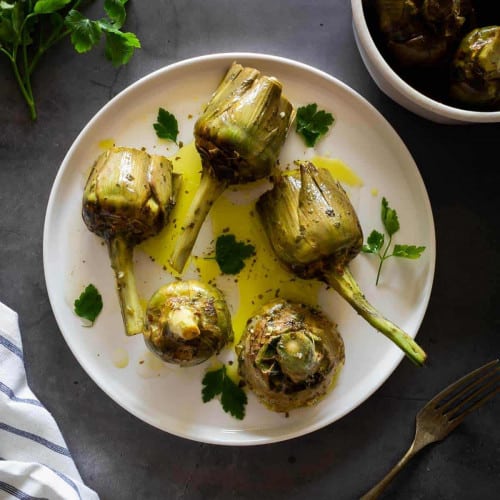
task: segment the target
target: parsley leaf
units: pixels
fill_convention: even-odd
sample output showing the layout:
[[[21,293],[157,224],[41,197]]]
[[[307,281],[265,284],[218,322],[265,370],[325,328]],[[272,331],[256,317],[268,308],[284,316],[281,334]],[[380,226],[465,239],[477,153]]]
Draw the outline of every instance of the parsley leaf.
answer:
[[[47,14],[55,12],[61,9],[73,0],[38,0],[34,6],[34,12],[37,14]]]
[[[133,55],[135,48],[140,48],[140,43],[135,34],[127,32],[123,32],[118,29],[112,28],[101,23],[101,27],[105,33],[106,38],[105,53],[106,58],[111,61],[114,66],[119,66],[128,63]]]
[[[220,400],[223,410],[237,419],[242,420],[245,415],[245,407],[247,403],[247,396],[243,389],[236,384],[227,374],[226,366],[222,365],[221,369],[207,371],[202,381],[202,398],[205,403],[220,395]]]
[[[126,15],[125,5],[128,0],[104,0],[104,9],[106,13],[116,28],[120,28],[125,21]]]
[[[333,115],[323,110],[318,111],[318,107],[316,103],[312,103],[297,109],[296,131],[302,136],[305,142],[308,147],[313,147],[322,135],[326,134],[330,126],[333,124],[334,120]]]
[[[246,244],[240,241],[237,241],[233,234],[224,234],[217,237],[215,250],[216,254],[216,260],[222,272],[226,274],[238,274],[245,266],[244,260],[255,254],[255,247],[250,244]]]
[[[368,237],[365,245],[363,246],[362,251],[366,253],[372,253],[377,254],[383,246],[385,238],[383,234],[375,230],[373,230]]]
[[[407,245],[403,245],[395,244],[393,251],[393,256],[411,259],[418,259],[426,248],[423,246]]]
[[[399,220],[396,211],[389,206],[387,199],[383,196],[381,206],[381,217],[384,227],[389,235],[391,236],[397,232],[400,228]]]
[[[156,131],[158,137],[176,142],[179,131],[178,128],[178,123],[174,115],[169,112],[163,108],[159,108],[157,118],[157,122],[153,126]]]
[[[202,399],[204,403],[208,402],[218,395],[222,394],[223,386],[223,382],[225,374],[223,367],[219,369],[215,370],[206,372],[206,373],[202,381],[203,386],[202,393]]]
[[[385,235],[375,230],[371,232],[362,248],[362,252],[377,255],[380,260],[376,280],[376,285],[378,285],[381,273],[382,266],[386,259],[393,257],[397,257],[411,259],[418,259],[425,249],[425,246],[405,245],[395,244],[391,253],[389,253],[393,236],[400,228],[399,219],[396,210],[390,207],[387,199],[383,196],[381,204],[381,217],[382,223],[389,237],[387,244],[383,250],[385,239]]]
[[[93,324],[103,307],[102,296],[93,284],[89,284],[74,303],[74,312],[80,317],[87,319]]]
[[[99,23],[91,20],[82,15],[81,13],[75,10],[71,10],[66,17],[65,22],[71,32],[70,38],[74,48],[79,53],[83,53],[87,52],[93,48],[99,43],[101,35],[101,29]]]

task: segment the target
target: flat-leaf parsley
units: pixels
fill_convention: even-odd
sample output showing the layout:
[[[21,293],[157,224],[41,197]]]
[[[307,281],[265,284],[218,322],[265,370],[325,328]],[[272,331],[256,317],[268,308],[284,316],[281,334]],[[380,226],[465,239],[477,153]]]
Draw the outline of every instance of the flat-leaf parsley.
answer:
[[[223,410],[237,419],[242,420],[245,415],[245,409],[247,402],[247,396],[243,389],[240,387],[228,376],[226,366],[222,365],[221,369],[207,371],[202,381],[203,386],[202,391],[202,399],[205,403],[220,395],[220,400]]]
[[[176,142],[179,131],[178,127],[178,123],[176,117],[170,112],[163,108],[159,108],[157,118],[157,122],[153,126],[155,130],[158,137],[164,139],[170,140]]]
[[[81,0],[39,0],[35,1],[19,0],[0,0],[0,54],[4,54],[10,62],[18,86],[28,106],[31,118],[36,120],[37,114],[32,85],[32,74],[45,52],[68,35],[77,53],[84,53],[98,45],[103,34],[105,38],[105,56],[116,66],[126,64],[132,56],[136,48],[140,48],[140,42],[134,33],[120,31],[126,19],[125,5],[128,0],[104,0],[103,6],[106,16],[93,21],[82,14],[80,8],[87,3]]]
[[[323,110],[318,110],[318,107],[316,103],[312,103],[297,109],[296,128],[297,133],[302,136],[305,142],[308,147],[313,147],[319,139],[322,136],[327,133],[329,127],[333,124],[334,120],[333,115]]]
[[[380,261],[376,279],[376,285],[378,285],[382,267],[385,260],[391,257],[398,257],[410,259],[418,259],[425,249],[425,246],[407,245],[395,244],[391,253],[389,253],[393,235],[400,229],[400,225],[398,216],[396,210],[390,207],[386,198],[383,196],[381,204],[381,217],[384,228],[389,237],[387,244],[384,249],[385,238],[384,234],[374,230],[371,232],[362,248],[363,252],[377,255]]]
[[[103,307],[102,296],[93,284],[89,284],[74,303],[74,311],[78,316],[88,320],[93,324]]]
[[[224,234],[217,237],[215,251],[216,255],[215,257],[221,271],[226,274],[238,274],[245,266],[244,260],[255,254],[255,247],[252,245],[237,240],[233,234]]]

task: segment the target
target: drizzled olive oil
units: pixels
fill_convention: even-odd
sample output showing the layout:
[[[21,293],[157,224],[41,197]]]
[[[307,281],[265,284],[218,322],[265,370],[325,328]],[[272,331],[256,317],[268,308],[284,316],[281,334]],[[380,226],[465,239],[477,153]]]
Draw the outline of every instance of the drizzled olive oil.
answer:
[[[231,311],[236,344],[238,342],[249,318],[264,304],[275,298],[280,297],[310,305],[317,305],[319,291],[325,285],[313,280],[302,280],[287,270],[279,261],[272,249],[256,212],[255,203],[259,195],[259,187],[265,187],[261,181],[257,188],[253,185],[230,188],[215,202],[209,214],[211,233],[203,251],[192,257],[188,264],[201,281],[215,285],[225,294]],[[201,171],[201,161],[193,142],[183,147],[171,159],[175,173],[182,174],[182,183],[177,196],[176,205],[171,214],[169,223],[159,235],[144,242],[140,247],[166,270],[176,276],[168,263],[176,240],[183,230],[182,223],[186,215],[200,181]],[[233,234],[237,240],[255,246],[255,254],[245,261],[245,267],[236,275],[223,275],[215,259],[215,241],[221,234]],[[326,168],[341,182],[354,186],[362,185],[362,181],[349,167],[339,160],[317,157],[312,160],[317,167]]]
[[[342,184],[347,184],[353,187],[358,187],[363,185],[362,179],[346,164],[342,161],[343,160],[325,157],[315,156],[310,161],[318,168],[323,168],[329,171],[334,178],[338,180]]]

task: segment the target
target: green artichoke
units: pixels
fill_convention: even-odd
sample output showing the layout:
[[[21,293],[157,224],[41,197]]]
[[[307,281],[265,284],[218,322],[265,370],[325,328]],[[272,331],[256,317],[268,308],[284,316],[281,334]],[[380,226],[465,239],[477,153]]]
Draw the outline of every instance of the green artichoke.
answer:
[[[378,26],[382,34],[388,50],[400,66],[432,67],[437,65],[450,55],[468,23],[468,17],[472,18],[473,10],[470,0],[375,0],[375,7],[378,19]]]
[[[362,246],[363,238],[362,231],[355,211],[347,195],[339,183],[335,181],[326,169],[318,169],[310,162],[300,163],[300,172],[296,171],[275,177],[273,189],[263,194],[257,202],[257,208],[260,218],[272,247],[280,260],[297,275],[306,279],[313,278],[318,279],[330,285],[369,323],[399,346],[416,365],[423,365],[427,355],[410,336],[393,323],[384,317],[368,302],[348,268],[348,264],[359,252]]]
[[[146,327],[144,333],[145,342],[149,349],[164,361],[182,366],[191,366],[204,362],[213,355],[218,353],[227,343],[233,339],[233,334],[230,314],[224,298],[217,289],[197,281],[176,281],[162,287],[154,293],[148,304],[146,314]]]
[[[345,357],[343,341],[335,326],[320,311],[301,304],[278,299],[263,306],[248,322],[242,337],[236,349],[239,361],[239,372],[244,381],[264,405],[277,412],[285,412],[300,407],[314,405],[325,395],[343,366]]]
[[[451,93],[451,97],[459,102],[477,108],[500,109],[500,26],[489,26],[471,31],[461,42],[453,60]]]
[[[294,116],[294,109],[288,100],[283,96],[281,83],[275,78],[262,75],[258,70],[234,63],[212,96],[203,113],[196,122],[194,129],[195,143],[202,160],[202,174],[201,183],[183,225],[184,231],[179,238],[170,261],[174,269],[181,273],[191,252],[200,229],[212,205],[228,185],[245,183],[257,180],[269,175],[277,160]]]
[[[85,186],[82,203],[82,217],[88,229],[105,240],[108,247],[111,264],[114,269],[124,325],[128,336],[143,332],[143,314],[137,292],[133,268],[133,249],[135,245],[159,232],[167,222],[169,211],[174,201],[174,182],[171,162],[165,157],[148,154],[144,151],[131,148],[115,147],[102,153],[95,162]]]

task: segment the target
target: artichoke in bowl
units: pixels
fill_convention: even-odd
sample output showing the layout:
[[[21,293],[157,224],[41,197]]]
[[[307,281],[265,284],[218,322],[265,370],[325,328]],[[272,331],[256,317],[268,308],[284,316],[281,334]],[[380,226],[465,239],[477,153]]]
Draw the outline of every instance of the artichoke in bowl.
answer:
[[[377,13],[379,29],[383,36],[388,50],[398,65],[405,67],[434,67],[448,58],[453,51],[464,30],[472,21],[474,12],[471,0],[375,0],[375,9]]]
[[[345,357],[343,341],[334,324],[319,311],[303,304],[277,299],[265,305],[248,320],[245,330],[236,349],[238,356],[240,376],[263,404],[273,411],[286,412],[301,407],[315,405],[331,388],[344,363]]]
[[[178,272],[182,271],[192,250],[201,227],[212,205],[229,185],[247,183],[266,177],[275,165],[291,124],[295,115],[293,107],[282,93],[282,85],[276,78],[262,75],[258,70],[233,63],[211,98],[203,113],[196,122],[194,128],[195,144],[202,161],[202,175],[200,184],[183,225],[184,229],[177,241],[170,261],[173,268]]]
[[[395,343],[417,366],[425,363],[426,355],[422,348],[403,330],[385,317],[369,303],[349,269],[348,264],[361,250],[363,242],[363,235],[357,215],[344,189],[326,169],[317,169],[311,162],[301,162],[299,171],[276,175],[273,188],[262,195],[257,202],[257,210],[271,245],[276,255],[292,272],[305,279],[319,279],[334,288],[365,320]]]
[[[489,26],[472,30],[461,42],[453,60],[452,71],[451,97],[458,102],[480,109],[500,109],[500,26]]]
[[[223,295],[218,289],[195,280],[175,281],[158,289],[153,295],[149,301],[146,312],[146,322],[144,334],[145,342],[149,349],[164,361],[182,366],[191,366],[200,364],[219,352],[233,337],[233,333],[230,313]]]
[[[102,153],[95,161],[85,186],[82,203],[82,217],[88,229],[105,240],[107,244],[112,267],[114,271],[124,325],[127,335],[134,335],[143,332],[143,312],[137,292],[133,266],[133,248],[140,242],[159,233],[166,223],[170,209],[174,205],[175,184],[170,161],[165,157],[149,154],[142,150],[123,147],[114,147]]]

